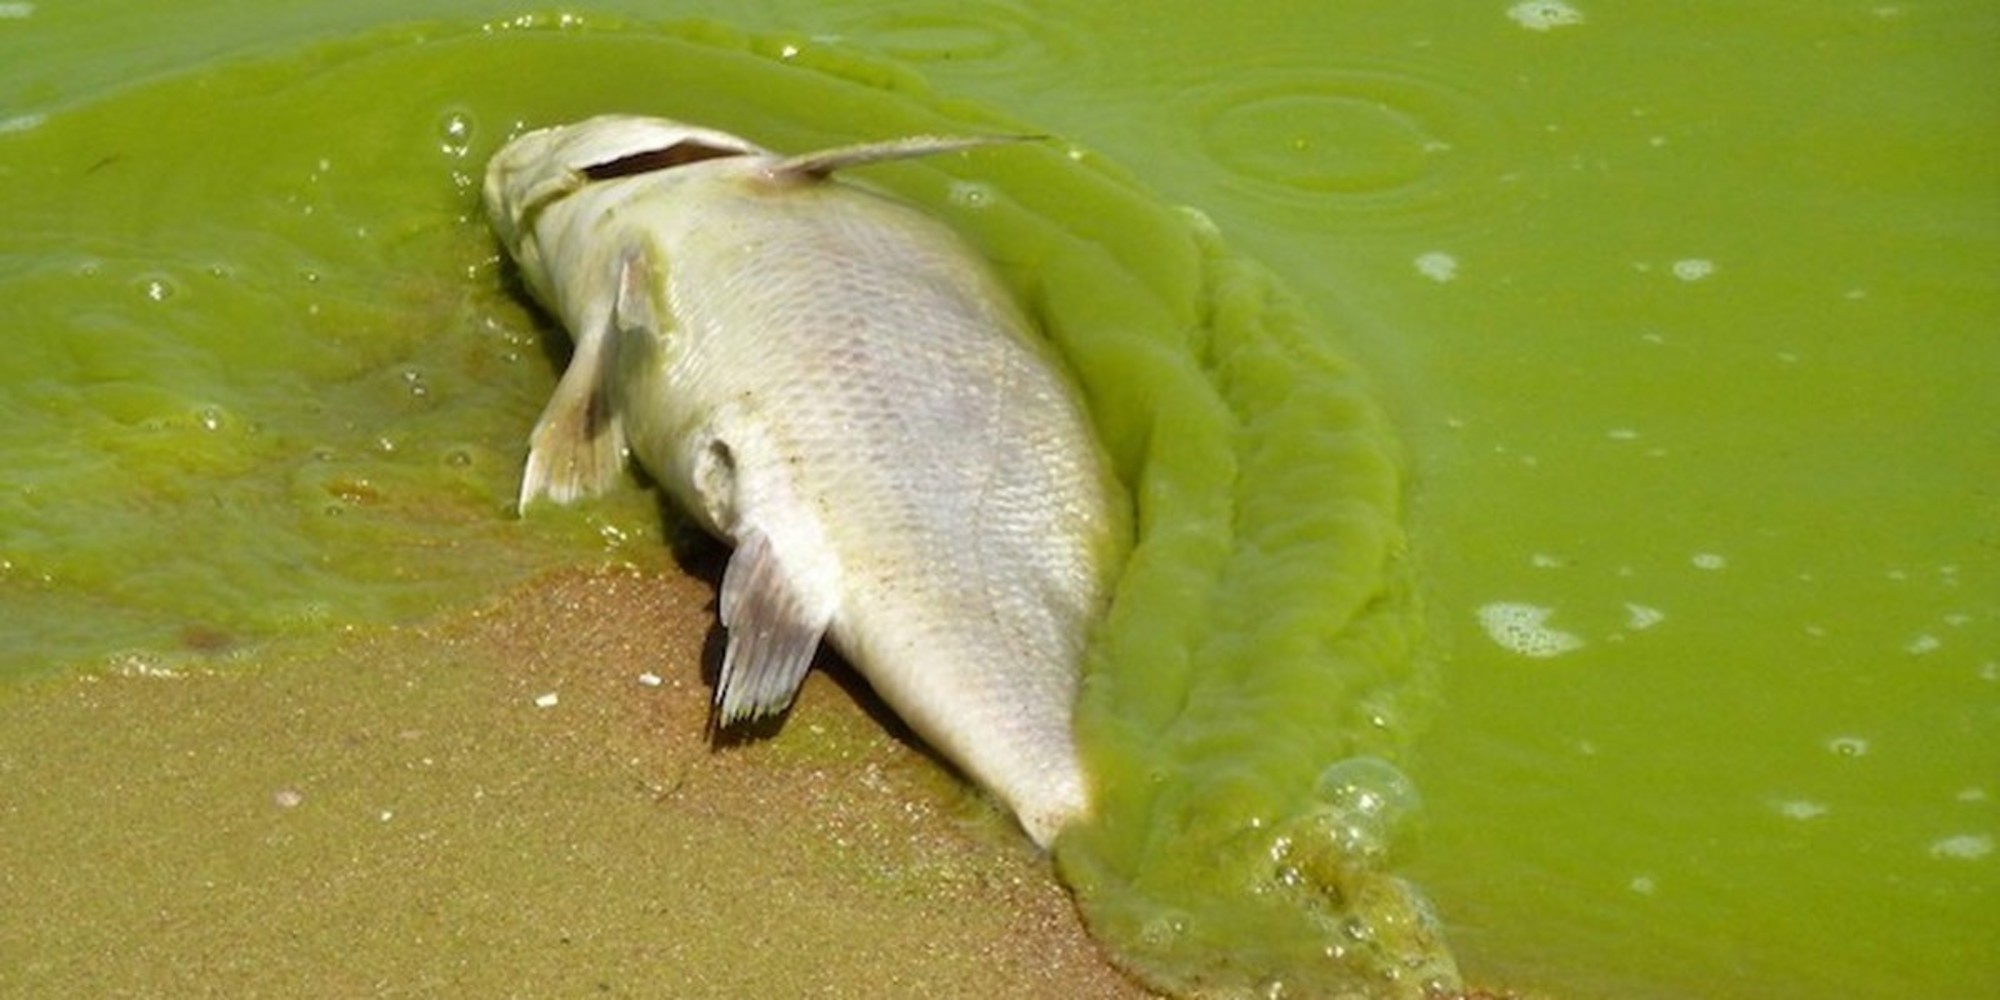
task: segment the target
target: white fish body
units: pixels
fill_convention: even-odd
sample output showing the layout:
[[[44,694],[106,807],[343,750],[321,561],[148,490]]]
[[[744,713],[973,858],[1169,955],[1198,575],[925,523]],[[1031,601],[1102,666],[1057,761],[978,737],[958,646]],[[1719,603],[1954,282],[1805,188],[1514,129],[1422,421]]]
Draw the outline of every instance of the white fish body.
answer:
[[[716,695],[720,724],[784,710],[824,633],[917,733],[1008,806],[1041,846],[1088,809],[1089,795],[1070,729],[1081,654],[1125,542],[1125,507],[1076,398],[1050,354],[982,260],[948,228],[905,205],[828,178],[835,167],[969,147],[988,140],[907,139],[783,159],[734,136],[657,119],[607,117],[521,135],[493,157],[484,189],[490,217],[529,286],[573,334],[576,351],[534,433],[520,500],[568,501],[600,491],[618,475],[628,450],[706,529],[735,544],[718,601],[729,639]]]

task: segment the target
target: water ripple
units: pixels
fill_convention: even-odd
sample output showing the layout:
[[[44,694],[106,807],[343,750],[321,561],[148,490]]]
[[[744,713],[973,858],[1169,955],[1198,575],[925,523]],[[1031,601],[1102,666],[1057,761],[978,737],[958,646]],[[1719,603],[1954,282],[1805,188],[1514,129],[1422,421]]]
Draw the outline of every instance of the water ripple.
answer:
[[[961,0],[957,2],[912,1],[874,6],[832,25],[840,41],[913,64],[949,64],[954,73],[991,76],[1004,75],[1033,79],[1074,58],[1079,48],[1063,24],[1005,0]]]
[[[1318,224],[1336,216],[1344,225],[1359,221],[1388,228],[1437,228],[1482,218],[1516,200],[1516,185],[1509,166],[1512,127],[1494,104],[1465,87],[1404,66],[1256,68],[1222,76],[1220,84],[1190,89],[1190,113],[1200,154],[1226,172],[1230,190],[1282,208],[1299,223]]]

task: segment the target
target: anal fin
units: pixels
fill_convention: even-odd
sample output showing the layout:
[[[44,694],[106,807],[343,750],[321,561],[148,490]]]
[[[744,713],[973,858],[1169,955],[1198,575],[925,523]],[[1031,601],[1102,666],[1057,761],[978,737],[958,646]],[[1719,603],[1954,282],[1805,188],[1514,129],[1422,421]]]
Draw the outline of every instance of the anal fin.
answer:
[[[716,691],[717,727],[780,713],[793,701],[830,619],[830,612],[814,608],[787,572],[767,534],[751,527],[743,532],[725,571],[720,594],[720,616],[728,637]]]

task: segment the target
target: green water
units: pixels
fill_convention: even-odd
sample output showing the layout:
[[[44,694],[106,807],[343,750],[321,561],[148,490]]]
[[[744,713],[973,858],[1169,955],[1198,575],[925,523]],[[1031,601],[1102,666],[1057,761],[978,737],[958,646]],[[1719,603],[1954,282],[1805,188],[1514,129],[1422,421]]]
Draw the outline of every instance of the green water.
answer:
[[[1337,354],[1282,352],[1313,367],[1357,358],[1404,439],[1417,573],[1440,675],[1437,695],[1403,703],[1335,691],[1344,718],[1312,757],[1234,740],[1251,782],[1216,784],[1225,821],[1258,813],[1258,775],[1316,774],[1341,755],[1401,752],[1425,799],[1415,866],[1469,978],[1576,996],[1900,996],[1994,991],[1996,684],[2000,684],[2000,503],[1994,497],[2000,302],[2000,18],[1973,4],[1687,12],[1582,9],[1583,22],[1533,31],[1505,9],[1245,9],[1051,15],[1023,4],[732,7],[734,24],[879,53],[957,95],[1119,162],[1167,200],[1197,205],[1342,335]],[[0,22],[0,267],[7,489],[0,497],[0,659],[17,675],[135,655],[191,658],[346,621],[417,618],[548,565],[594,559],[663,564],[656,517],[643,495],[565,517],[508,517],[520,443],[554,368],[501,279],[463,182],[512,123],[618,107],[754,118],[783,147],[886,128],[875,102],[819,104],[808,86],[668,94],[644,38],[534,32],[484,36],[391,32],[242,71],[141,83],[95,109],[78,106],[122,81],[202,67],[225,55],[285,54],[407,13],[388,4],[270,14],[124,10],[115,39],[81,10],[16,4]],[[1113,174],[1089,200],[1049,207],[1156,283],[1125,298],[1063,300],[1061,314],[1087,326],[1204,280],[1200,240],[1154,216]],[[507,78],[505,58],[547,43],[534,60],[589,59],[587,78]],[[1021,237],[1005,203],[959,216],[996,245]],[[1256,523],[1324,513],[1311,496],[1274,490]],[[1268,650],[1253,628],[1231,628],[1209,663]],[[948,182],[915,170],[881,179],[948,204]],[[1012,168],[1056,192],[1069,171],[1055,156]],[[1302,538],[1345,540],[1337,516],[1306,522]],[[1155,501],[1199,514],[1202,482]],[[511,7],[432,4],[436,16]]]

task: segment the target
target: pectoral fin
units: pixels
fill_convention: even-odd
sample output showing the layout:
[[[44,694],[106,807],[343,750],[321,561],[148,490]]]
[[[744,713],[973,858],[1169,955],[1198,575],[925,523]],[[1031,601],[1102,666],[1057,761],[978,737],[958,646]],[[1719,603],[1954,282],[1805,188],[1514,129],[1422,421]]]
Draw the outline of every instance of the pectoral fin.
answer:
[[[642,257],[633,252],[624,257],[613,307],[597,328],[579,332],[575,351],[531,436],[529,453],[517,505],[523,510],[535,499],[544,495],[560,505],[599,494],[613,482],[622,470],[627,452],[623,428],[609,397],[609,378],[616,363],[620,330],[651,319],[649,300],[643,285],[651,276]],[[644,316],[631,315],[645,309]]]
[[[831,617],[827,612],[815,609],[790,576],[768,536],[758,529],[745,529],[725,571],[720,594],[720,618],[729,635],[716,691],[719,727],[782,712],[794,698]]]

